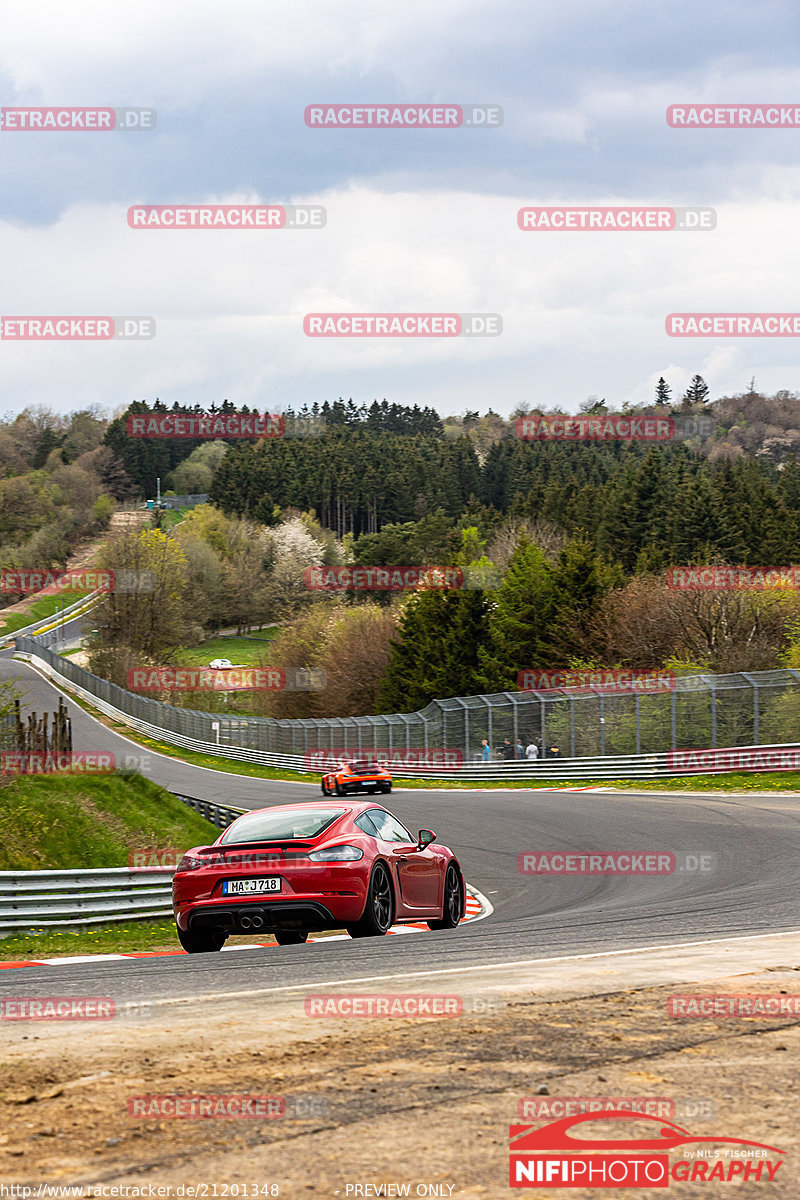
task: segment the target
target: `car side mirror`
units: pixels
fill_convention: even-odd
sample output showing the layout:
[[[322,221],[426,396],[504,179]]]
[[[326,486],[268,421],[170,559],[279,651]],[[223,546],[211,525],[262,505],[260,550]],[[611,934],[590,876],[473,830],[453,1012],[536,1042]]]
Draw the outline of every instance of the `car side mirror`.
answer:
[[[422,850],[435,841],[436,835],[432,830],[426,829],[420,829],[418,835],[418,849]]]

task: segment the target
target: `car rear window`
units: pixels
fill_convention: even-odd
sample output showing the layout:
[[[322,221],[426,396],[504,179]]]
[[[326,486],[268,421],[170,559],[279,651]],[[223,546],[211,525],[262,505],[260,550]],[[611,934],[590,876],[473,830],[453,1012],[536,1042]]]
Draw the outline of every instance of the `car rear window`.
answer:
[[[345,813],[346,809],[321,809],[299,808],[295,811],[282,812],[258,811],[239,817],[225,832],[220,844],[233,844],[242,842],[303,840],[315,838]]]

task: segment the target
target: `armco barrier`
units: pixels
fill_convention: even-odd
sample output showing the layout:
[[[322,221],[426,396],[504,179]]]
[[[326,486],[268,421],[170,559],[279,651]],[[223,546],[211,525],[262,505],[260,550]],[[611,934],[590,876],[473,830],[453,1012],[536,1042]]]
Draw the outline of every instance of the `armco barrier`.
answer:
[[[20,637],[34,637],[51,630],[56,630],[63,625],[66,619],[71,619],[91,610],[101,597],[101,591],[95,591],[82,598],[63,610],[46,618],[34,622],[15,631],[5,634],[0,634],[0,650]]]
[[[226,829],[238,816],[249,810],[216,804],[217,803],[177,794],[177,798],[192,808],[211,823],[221,829]]]
[[[174,866],[150,868],[125,868],[0,872],[0,932],[10,932],[33,928],[102,924],[172,915],[171,888]],[[224,829],[245,810],[190,797],[179,795],[179,799],[219,828]]]
[[[172,869],[140,870],[114,868],[61,871],[0,872],[0,931],[11,931],[36,927],[87,925],[172,915],[171,896]]]

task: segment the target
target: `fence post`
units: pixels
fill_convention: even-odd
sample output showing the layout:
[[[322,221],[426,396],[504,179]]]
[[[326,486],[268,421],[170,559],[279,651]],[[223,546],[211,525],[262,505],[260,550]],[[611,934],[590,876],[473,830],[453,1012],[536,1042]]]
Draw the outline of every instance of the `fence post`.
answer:
[[[467,704],[459,697],[455,698],[462,708],[464,712],[464,761],[466,764],[469,760],[469,710]]]
[[[635,695],[636,730],[636,753],[641,754],[641,741],[640,718],[640,697],[638,691]]]
[[[746,679],[751,686],[753,695],[753,745],[759,745],[759,723],[760,715],[759,692],[759,685],[757,680],[750,674],[745,672],[741,672],[742,677]]]

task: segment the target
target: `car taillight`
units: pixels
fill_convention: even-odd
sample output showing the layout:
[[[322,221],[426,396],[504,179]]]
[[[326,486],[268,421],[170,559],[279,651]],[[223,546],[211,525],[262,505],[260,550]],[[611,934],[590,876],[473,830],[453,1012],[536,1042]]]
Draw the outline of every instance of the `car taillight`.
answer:
[[[313,861],[320,862],[335,862],[354,861],[363,858],[363,852],[360,848],[350,845],[341,845],[316,851],[309,853],[308,858]]]
[[[176,868],[176,872],[188,871],[200,868],[206,865],[205,861],[201,859],[193,857],[187,854],[182,857]]]

